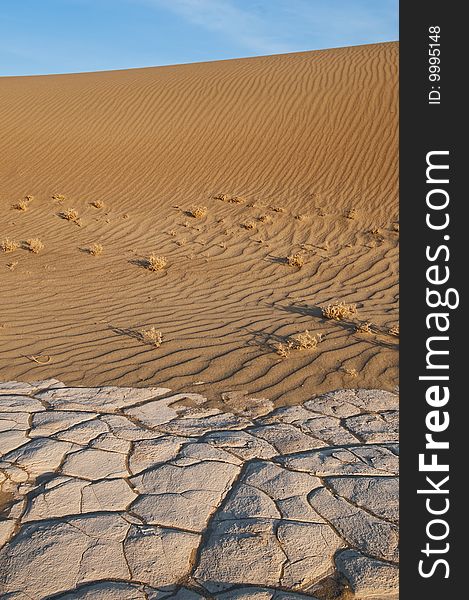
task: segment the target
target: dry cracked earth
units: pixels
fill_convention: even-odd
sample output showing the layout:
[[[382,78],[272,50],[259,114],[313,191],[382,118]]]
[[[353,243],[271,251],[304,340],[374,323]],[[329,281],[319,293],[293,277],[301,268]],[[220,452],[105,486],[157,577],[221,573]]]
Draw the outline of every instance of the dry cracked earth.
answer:
[[[0,595],[1,599],[176,600],[212,600],[397,599],[398,525],[398,498],[397,395],[379,390],[342,390],[322,395],[301,405],[274,409],[270,401],[232,394],[225,398],[233,410],[209,407],[201,394],[174,394],[168,388],[70,388],[55,379],[30,384],[10,382],[0,384],[0,432],[1,448]]]

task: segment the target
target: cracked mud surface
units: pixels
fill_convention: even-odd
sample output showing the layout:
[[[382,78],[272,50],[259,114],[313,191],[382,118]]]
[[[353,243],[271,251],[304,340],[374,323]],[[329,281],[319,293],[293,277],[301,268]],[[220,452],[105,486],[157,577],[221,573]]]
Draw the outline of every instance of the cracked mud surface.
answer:
[[[168,388],[68,388],[55,379],[30,384],[15,382],[0,383],[0,485],[0,597],[5,599],[170,600],[301,600],[397,599],[398,527],[398,496],[397,395],[379,390],[341,390],[314,398],[301,405],[274,409],[269,401],[255,401],[237,414],[207,407],[204,396],[196,394],[173,394]]]

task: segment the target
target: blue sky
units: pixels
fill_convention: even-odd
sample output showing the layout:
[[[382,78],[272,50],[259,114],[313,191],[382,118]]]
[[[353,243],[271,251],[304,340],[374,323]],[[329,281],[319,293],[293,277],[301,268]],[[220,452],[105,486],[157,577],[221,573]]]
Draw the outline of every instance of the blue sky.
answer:
[[[394,40],[398,39],[398,0],[99,0],[0,0],[0,75],[21,75],[91,71],[162,65],[309,50]]]

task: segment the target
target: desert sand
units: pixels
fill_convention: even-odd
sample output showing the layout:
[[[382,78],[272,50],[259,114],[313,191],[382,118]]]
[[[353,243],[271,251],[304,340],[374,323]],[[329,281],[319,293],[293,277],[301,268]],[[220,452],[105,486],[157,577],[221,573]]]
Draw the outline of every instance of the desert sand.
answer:
[[[167,386],[173,390],[195,391],[217,402],[226,391],[245,391],[281,404],[300,403],[321,392],[341,388],[377,388],[394,391],[397,381],[398,267],[397,140],[398,44],[390,43],[322,51],[166,67],[68,75],[1,78],[0,83],[0,240],[17,242],[0,253],[0,379],[27,381],[56,377],[70,386]],[[324,319],[321,309],[334,301],[356,304],[357,313],[340,321]],[[294,349],[280,357],[277,344],[287,347],[292,336],[307,330],[320,341],[316,348]],[[141,332],[154,327],[164,338],[158,347],[142,339]],[[167,259],[163,269],[151,272],[146,261],[151,254]],[[286,256],[301,255],[302,267],[288,265]],[[36,254],[25,242],[38,239],[43,245]]]

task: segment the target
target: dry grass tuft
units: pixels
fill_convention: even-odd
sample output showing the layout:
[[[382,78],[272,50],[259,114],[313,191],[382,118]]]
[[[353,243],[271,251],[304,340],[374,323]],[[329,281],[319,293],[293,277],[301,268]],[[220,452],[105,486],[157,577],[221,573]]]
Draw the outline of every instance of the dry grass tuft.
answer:
[[[98,243],[94,243],[88,248],[88,252],[90,255],[97,256],[101,255],[103,251],[103,247],[102,245]]]
[[[12,206],[12,208],[23,212],[28,211],[29,207],[30,202],[35,198],[31,195],[26,195],[24,199],[21,200]]]
[[[389,334],[395,336],[395,337],[399,337],[399,325],[393,325],[389,330]]]
[[[267,207],[274,212],[280,213],[284,213],[286,209],[280,206],[274,206],[270,205],[272,206]]]
[[[89,204],[92,206],[97,209],[101,209],[105,207],[105,205],[104,201],[97,199],[99,200],[95,200]]]
[[[28,210],[29,206],[28,202],[26,200],[22,200],[11,207],[17,210],[22,211],[24,212]]]
[[[160,347],[163,341],[163,337],[162,332],[158,330],[153,326],[148,329],[140,331],[139,338],[145,343],[153,345],[155,347]]]
[[[313,334],[307,330],[303,332],[296,334],[288,338],[287,342],[277,342],[272,345],[278,355],[284,358],[288,358],[292,351],[297,351],[315,349],[319,343],[323,340],[323,335],[319,333],[317,334]]]
[[[265,214],[257,217],[258,221],[262,223],[270,223],[272,222],[272,218],[269,215]]]
[[[208,211],[207,207],[203,206],[195,205],[188,210],[188,214],[193,217],[197,219],[201,219],[205,217],[207,215]]]
[[[36,238],[32,238],[25,241],[24,244],[25,249],[26,249],[33,253],[37,254],[42,250],[44,249],[44,245],[40,239]]]
[[[365,321],[356,326],[355,331],[356,333],[361,334],[372,334],[373,332],[373,323],[368,321]]]
[[[307,330],[291,337],[291,341],[293,345],[293,349],[298,350],[314,349],[321,342],[323,338],[322,334],[312,334]]]
[[[356,378],[358,375],[358,373],[356,369],[354,368],[344,368],[343,370],[345,374],[353,378]]]
[[[166,267],[168,262],[167,258],[162,256],[158,256],[152,253],[148,258],[146,262],[146,268],[151,271],[155,272],[164,270]]]
[[[336,302],[328,305],[322,309],[322,314],[325,318],[339,321],[356,315],[357,311],[355,304],[347,304],[343,302]]]
[[[220,200],[224,202],[234,203],[241,204],[246,202],[246,199],[242,196],[233,196],[231,197],[227,194],[219,194],[215,196],[214,195],[214,199]]]
[[[255,221],[249,220],[244,222],[240,225],[245,229],[250,230],[255,229],[256,225]]]
[[[304,266],[305,262],[304,256],[300,253],[296,253],[296,254],[288,256],[286,259],[287,264],[292,267],[295,267],[300,268]]]
[[[3,252],[9,253],[15,251],[19,246],[18,242],[17,242],[7,238],[1,241],[0,248],[1,248]]]
[[[307,215],[305,214],[299,214],[295,216],[295,219],[301,221],[303,221],[307,219]]]
[[[288,343],[277,342],[273,346],[276,352],[279,356],[283,358],[287,358],[291,355],[292,346]]]
[[[56,201],[61,202],[65,201],[66,199],[65,195],[61,194],[53,194],[52,197],[52,199]]]
[[[59,216],[63,219],[74,223],[78,225],[80,225],[80,220],[79,215],[76,209],[70,208],[59,213]]]
[[[357,216],[357,211],[356,209],[352,207],[346,211],[344,216],[349,219],[355,219]]]

